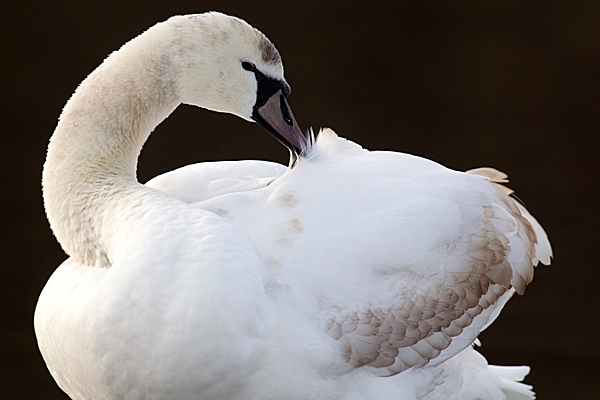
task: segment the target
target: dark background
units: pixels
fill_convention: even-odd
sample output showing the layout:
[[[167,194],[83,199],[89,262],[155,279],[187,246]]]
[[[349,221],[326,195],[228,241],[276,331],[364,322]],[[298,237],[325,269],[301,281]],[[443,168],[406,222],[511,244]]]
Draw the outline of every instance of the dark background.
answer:
[[[37,297],[49,275],[66,258],[50,232],[43,209],[39,182],[47,144],[63,105],[79,82],[111,52],[155,23],[176,14],[216,10],[237,15],[263,31],[279,48],[286,66],[286,76],[293,89],[290,102],[302,128],[327,126],[370,149],[388,149],[421,155],[460,170],[490,165],[509,173],[512,186],[549,233],[557,258],[551,268],[540,267],[525,296],[511,300],[498,321],[482,335],[483,352],[493,364],[531,364],[532,372],[526,381],[534,385],[540,399],[595,399],[600,392],[600,344],[598,338],[597,284],[600,275],[597,263],[599,218],[597,181],[599,177],[600,1],[427,1],[365,2],[350,6],[348,1],[135,1],[90,2],[65,0],[57,2],[3,2],[0,6],[0,98],[1,225],[0,292],[0,399],[66,399],[47,372],[36,346],[31,319]],[[184,164],[209,160],[262,159],[286,162],[287,151],[258,127],[230,116],[181,106],[151,137],[140,158],[139,177],[141,181]]]

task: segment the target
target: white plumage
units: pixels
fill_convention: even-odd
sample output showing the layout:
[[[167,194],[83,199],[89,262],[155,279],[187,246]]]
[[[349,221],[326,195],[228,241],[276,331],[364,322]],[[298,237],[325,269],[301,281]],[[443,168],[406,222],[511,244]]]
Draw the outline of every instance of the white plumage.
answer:
[[[66,106],[50,145],[44,173],[44,197],[51,226],[70,258],[56,270],[41,295],[34,318],[39,345],[48,367],[62,389],[75,399],[480,399],[533,399],[529,386],[519,383],[528,372],[528,367],[491,367],[472,347],[479,333],[493,321],[513,292],[523,293],[538,261],[549,264],[552,253],[546,235],[535,219],[498,184],[507,177],[491,168],[457,173],[431,161],[401,153],[369,151],[326,130],[307,144],[293,169],[269,162],[249,161],[194,164],[157,177],[144,186],[135,181],[136,156],[151,130],[182,101],[250,119],[261,92],[260,79],[248,73],[248,62],[268,78],[284,83],[282,63],[262,34],[240,20],[215,13],[171,18],[124,46],[86,79]]]

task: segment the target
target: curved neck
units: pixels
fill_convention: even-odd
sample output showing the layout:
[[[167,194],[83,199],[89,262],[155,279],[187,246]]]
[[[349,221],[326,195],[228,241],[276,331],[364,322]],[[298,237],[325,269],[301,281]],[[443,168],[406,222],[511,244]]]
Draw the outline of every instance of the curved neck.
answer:
[[[118,202],[133,189],[139,191],[141,186],[136,179],[137,159],[142,146],[153,129],[175,109],[179,103],[168,51],[168,44],[156,39],[156,35],[148,36],[143,35],[133,40],[106,59],[104,63],[85,79],[65,106],[56,129],[51,139],[43,174],[43,192],[46,211],[53,231],[66,253],[81,263],[94,266],[110,266],[102,238],[103,223],[111,203]],[[148,40],[153,40],[153,46],[148,46]]]

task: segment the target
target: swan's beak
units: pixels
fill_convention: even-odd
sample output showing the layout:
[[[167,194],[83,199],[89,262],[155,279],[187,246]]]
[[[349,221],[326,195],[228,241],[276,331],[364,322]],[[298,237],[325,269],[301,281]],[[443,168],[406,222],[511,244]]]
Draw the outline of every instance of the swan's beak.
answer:
[[[289,106],[285,97],[280,89],[273,94],[263,105],[254,109],[252,116],[254,120],[294,153],[298,155],[307,147],[308,141],[298,125]]]

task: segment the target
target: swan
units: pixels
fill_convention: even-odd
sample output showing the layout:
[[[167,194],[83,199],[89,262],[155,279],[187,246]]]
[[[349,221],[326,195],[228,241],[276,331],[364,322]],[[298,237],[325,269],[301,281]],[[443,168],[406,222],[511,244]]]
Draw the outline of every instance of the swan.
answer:
[[[491,366],[473,347],[480,332],[493,322],[513,293],[523,293],[539,261],[549,264],[552,253],[546,234],[531,214],[510,196],[505,175],[489,167],[460,173],[425,159],[397,152],[371,152],[325,128],[318,135],[302,133],[286,100],[289,93],[279,52],[263,34],[239,18],[214,12],[173,17],[156,25],[111,54],[77,89],[65,106],[49,145],[42,178],[45,209],[51,228],[69,258],[55,270],[40,295],[34,317],[37,342],[48,368],[60,388],[74,399],[533,399],[531,388],[521,382],[529,368]],[[164,174],[143,185],[136,180],[137,157],[149,135],[181,102],[231,114],[259,124],[291,151],[290,166],[258,161],[200,163]]]

